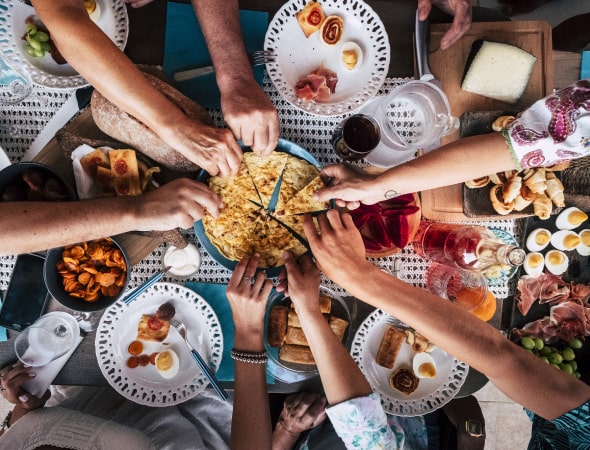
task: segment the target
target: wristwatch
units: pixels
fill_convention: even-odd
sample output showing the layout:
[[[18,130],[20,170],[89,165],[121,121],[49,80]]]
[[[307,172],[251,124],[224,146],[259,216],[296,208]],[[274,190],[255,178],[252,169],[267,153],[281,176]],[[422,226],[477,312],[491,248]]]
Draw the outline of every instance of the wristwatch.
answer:
[[[470,436],[478,438],[485,437],[484,425],[481,421],[477,420],[470,419],[465,421],[464,428],[465,432],[467,432]]]

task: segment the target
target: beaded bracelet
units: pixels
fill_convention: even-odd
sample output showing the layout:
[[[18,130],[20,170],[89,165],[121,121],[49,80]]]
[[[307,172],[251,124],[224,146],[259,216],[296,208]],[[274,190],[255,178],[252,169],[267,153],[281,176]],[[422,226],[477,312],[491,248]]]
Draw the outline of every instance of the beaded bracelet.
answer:
[[[232,349],[230,355],[232,359],[243,362],[247,363],[260,364],[265,364],[268,359],[266,351],[260,352],[251,352],[243,351]]]

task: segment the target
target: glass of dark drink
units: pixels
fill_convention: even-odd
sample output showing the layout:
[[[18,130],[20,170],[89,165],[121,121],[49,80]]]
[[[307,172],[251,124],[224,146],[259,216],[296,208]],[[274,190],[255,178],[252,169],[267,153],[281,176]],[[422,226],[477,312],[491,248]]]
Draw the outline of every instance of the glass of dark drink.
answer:
[[[336,153],[345,161],[357,161],[367,156],[379,144],[381,137],[379,125],[376,120],[369,116],[362,114],[356,114],[342,121],[336,128],[333,133],[331,141],[333,147]]]

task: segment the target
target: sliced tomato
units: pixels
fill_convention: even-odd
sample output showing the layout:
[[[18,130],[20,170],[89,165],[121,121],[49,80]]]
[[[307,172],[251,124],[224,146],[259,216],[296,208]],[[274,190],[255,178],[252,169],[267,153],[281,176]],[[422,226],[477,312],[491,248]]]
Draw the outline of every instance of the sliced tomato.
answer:
[[[322,16],[321,12],[318,8],[314,8],[309,14],[308,18],[307,16],[307,21],[310,25],[314,26],[318,26],[321,22],[322,20]]]
[[[154,316],[152,316],[147,322],[148,327],[151,331],[155,331],[159,330],[163,327],[164,323],[163,321]]]
[[[128,171],[128,166],[126,162],[122,160],[120,160],[115,163],[114,168],[116,175],[121,176],[127,173]]]

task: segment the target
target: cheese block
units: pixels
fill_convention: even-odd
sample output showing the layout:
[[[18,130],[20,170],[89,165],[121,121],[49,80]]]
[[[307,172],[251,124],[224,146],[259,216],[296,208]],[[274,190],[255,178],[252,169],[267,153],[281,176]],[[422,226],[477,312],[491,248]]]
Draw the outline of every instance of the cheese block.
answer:
[[[527,85],[537,58],[522,49],[508,44],[479,40],[474,42],[461,86],[463,90],[512,104],[518,103]]]

